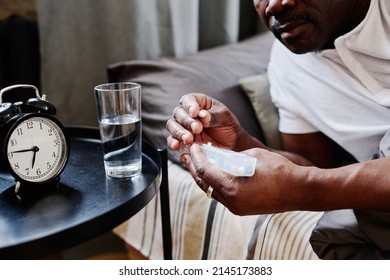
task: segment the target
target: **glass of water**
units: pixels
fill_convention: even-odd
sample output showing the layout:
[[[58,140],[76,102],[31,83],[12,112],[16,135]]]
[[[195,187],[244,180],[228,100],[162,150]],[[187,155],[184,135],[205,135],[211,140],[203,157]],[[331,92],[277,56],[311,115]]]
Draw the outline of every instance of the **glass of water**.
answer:
[[[101,138],[104,156],[104,162],[106,174],[111,177],[116,178],[125,178],[134,176],[140,173],[142,168],[142,154],[141,99],[141,87],[138,83],[124,82],[119,83],[110,83],[98,85],[94,89]]]

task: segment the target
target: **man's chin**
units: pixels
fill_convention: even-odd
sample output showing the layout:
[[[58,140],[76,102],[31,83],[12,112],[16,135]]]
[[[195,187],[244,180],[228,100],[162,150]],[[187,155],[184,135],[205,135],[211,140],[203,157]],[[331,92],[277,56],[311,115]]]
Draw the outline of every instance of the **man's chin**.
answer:
[[[320,48],[311,43],[304,40],[296,40],[293,42],[286,42],[285,40],[281,39],[279,39],[283,45],[287,47],[290,51],[296,54],[303,54],[315,51],[318,51]]]
[[[280,34],[274,33],[275,37],[292,52],[296,54],[304,54],[310,52],[321,50],[321,38],[311,31],[305,32],[301,30],[301,32],[286,32]]]

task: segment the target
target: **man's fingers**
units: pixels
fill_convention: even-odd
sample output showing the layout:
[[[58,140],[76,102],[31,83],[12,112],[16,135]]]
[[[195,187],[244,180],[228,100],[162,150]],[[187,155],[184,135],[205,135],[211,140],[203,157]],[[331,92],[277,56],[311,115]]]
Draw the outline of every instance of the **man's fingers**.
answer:
[[[199,134],[202,130],[203,127],[200,121],[196,118],[191,117],[188,113],[183,107],[179,106],[177,107],[176,107],[173,114],[173,118],[185,128],[195,134]]]
[[[177,145],[175,141],[173,141],[173,138],[180,142],[182,141],[183,143],[187,145],[192,143],[194,139],[193,134],[182,126],[175,120],[173,119],[169,119],[166,125],[166,128],[171,135],[168,138],[168,145],[173,148],[172,145],[173,143],[175,151],[179,147],[175,146]]]
[[[202,178],[207,184],[213,186],[214,190],[219,189],[229,180],[230,175],[224,172],[212,164],[210,162],[202,151],[200,146],[196,143],[191,146],[190,150],[192,162],[195,170],[194,171],[198,177]]]

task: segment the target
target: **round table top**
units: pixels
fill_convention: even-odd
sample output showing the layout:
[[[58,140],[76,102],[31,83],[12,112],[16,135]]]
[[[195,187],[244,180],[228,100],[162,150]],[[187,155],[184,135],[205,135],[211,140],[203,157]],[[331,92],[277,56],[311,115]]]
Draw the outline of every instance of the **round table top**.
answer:
[[[140,175],[126,179],[114,179],[105,175],[101,143],[98,129],[89,127],[66,127],[70,142],[70,157],[59,184],[48,192],[32,199],[18,199],[14,192],[15,181],[12,176],[0,170],[0,259],[36,259],[57,252],[93,238],[111,229],[125,221],[147,205],[157,192],[161,183],[161,159],[157,150],[145,141],[142,145],[143,155],[142,171]]]

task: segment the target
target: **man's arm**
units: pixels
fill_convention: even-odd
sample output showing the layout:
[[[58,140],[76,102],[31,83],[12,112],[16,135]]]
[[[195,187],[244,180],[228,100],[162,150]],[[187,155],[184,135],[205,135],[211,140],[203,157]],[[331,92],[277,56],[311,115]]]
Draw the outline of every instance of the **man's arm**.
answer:
[[[390,170],[390,159],[386,158],[360,163],[355,163],[340,167],[340,156],[341,152],[340,147],[329,138],[321,133],[313,133],[309,134],[281,134],[284,151],[277,151],[277,153],[285,156],[296,164],[304,166],[313,163],[313,167],[302,167],[307,170],[302,173],[301,182],[298,181],[297,188],[290,195],[300,197],[296,206],[291,209],[324,210],[350,208],[379,210],[386,211],[390,210],[390,175],[387,170]],[[351,161],[350,154],[344,153],[342,154],[349,157],[345,160]]]
[[[352,163],[357,161],[332,140],[322,133],[317,131],[316,133],[300,134],[288,134],[282,133],[281,136],[284,150],[295,155],[299,155],[318,167],[325,168],[333,168],[341,165],[346,162]],[[289,159],[298,164],[300,163],[298,162],[292,158]]]
[[[331,168],[339,165],[340,147],[337,145],[329,138],[320,132],[304,134],[287,134],[283,133],[281,134],[283,149],[282,151],[273,150],[267,147],[263,143],[248,135],[247,136],[245,131],[241,131],[242,135],[238,145],[235,149],[239,151],[257,147],[266,149],[283,155],[298,165],[314,165],[323,168]]]
[[[309,194],[305,204],[303,197],[301,203],[304,208],[314,210],[324,210],[350,208],[384,211],[390,211],[390,176],[389,172],[390,168],[390,158],[382,158],[361,163],[351,164],[346,166],[333,169],[321,169],[314,167],[308,167],[307,178],[302,186],[301,191],[305,192]]]

